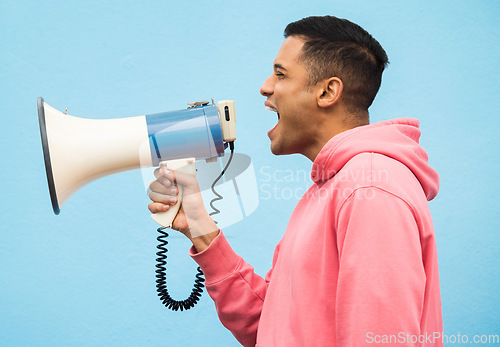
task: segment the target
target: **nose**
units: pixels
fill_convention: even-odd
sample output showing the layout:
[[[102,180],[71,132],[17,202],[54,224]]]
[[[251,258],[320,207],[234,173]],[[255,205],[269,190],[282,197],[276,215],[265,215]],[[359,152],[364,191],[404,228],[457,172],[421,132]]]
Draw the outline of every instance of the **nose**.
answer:
[[[267,97],[271,96],[274,92],[274,85],[275,83],[274,78],[274,74],[271,74],[264,82],[261,87],[260,90],[260,94],[266,97]]]

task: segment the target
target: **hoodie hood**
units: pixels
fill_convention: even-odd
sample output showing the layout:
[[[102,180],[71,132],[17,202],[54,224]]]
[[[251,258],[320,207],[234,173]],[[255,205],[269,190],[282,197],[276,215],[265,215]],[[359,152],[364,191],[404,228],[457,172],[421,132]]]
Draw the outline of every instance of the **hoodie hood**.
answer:
[[[316,183],[332,178],[351,158],[361,153],[378,153],[393,158],[408,167],[418,179],[428,200],[432,200],[436,196],[439,189],[439,175],[428,163],[428,155],[419,143],[420,132],[418,120],[409,118],[397,118],[351,129],[335,136],[327,142],[314,161],[311,173],[312,180]]]

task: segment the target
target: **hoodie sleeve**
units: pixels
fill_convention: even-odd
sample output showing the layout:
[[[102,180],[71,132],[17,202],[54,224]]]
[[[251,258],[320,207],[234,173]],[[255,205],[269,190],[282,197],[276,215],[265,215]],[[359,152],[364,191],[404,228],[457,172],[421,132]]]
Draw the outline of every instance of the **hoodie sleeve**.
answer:
[[[337,290],[336,315],[337,346],[366,345],[383,342],[384,337],[392,335],[398,341],[393,341],[405,346],[410,345],[408,336],[420,336],[420,322],[424,301],[424,294],[426,281],[418,226],[411,208],[400,198],[375,186],[356,190],[345,202],[339,211],[337,229],[339,256],[339,273]]]
[[[204,252],[197,253],[192,247],[190,254],[199,265],[205,274],[207,291],[214,301],[219,318],[224,326],[229,329],[238,341],[244,346],[255,346],[256,342],[257,330],[264,299],[272,270],[268,272],[265,279],[255,274],[252,266],[248,264],[238,255],[232,249],[221,231]]]

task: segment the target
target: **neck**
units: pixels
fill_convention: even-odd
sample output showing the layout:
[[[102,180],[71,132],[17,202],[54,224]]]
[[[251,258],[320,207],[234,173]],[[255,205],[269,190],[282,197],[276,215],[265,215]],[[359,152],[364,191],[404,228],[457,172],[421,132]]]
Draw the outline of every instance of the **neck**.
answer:
[[[316,144],[310,147],[302,154],[314,162],[315,159],[321,150],[328,141],[335,136],[343,132],[359,126],[367,125],[369,124],[368,113],[362,114],[344,112],[330,113],[325,112],[321,117],[322,121],[319,123],[318,130],[318,135],[316,138]]]

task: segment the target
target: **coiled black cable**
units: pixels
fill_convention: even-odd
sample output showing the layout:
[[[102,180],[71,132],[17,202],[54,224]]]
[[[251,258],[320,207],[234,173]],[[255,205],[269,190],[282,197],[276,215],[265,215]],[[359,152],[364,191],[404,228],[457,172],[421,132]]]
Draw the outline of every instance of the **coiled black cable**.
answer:
[[[156,279],[158,296],[164,305],[168,308],[175,311],[181,310],[181,311],[190,309],[199,301],[203,292],[204,284],[205,280],[204,275],[200,267],[198,267],[194,286],[190,295],[187,299],[179,301],[172,298],[168,292],[166,280],[167,249],[168,241],[166,240],[169,235],[165,230],[168,227],[161,227],[156,230],[161,234],[157,238],[159,244],[156,249],[160,250],[156,254],[158,257],[156,267]],[[210,216],[221,212],[213,205],[213,203],[222,199],[223,197],[215,191],[215,184],[219,181],[226,171],[232,159],[234,151],[234,143],[230,141],[230,157],[223,170],[213,183],[211,187],[212,191],[217,197],[211,200],[210,205],[214,212],[210,213]]]
[[[230,164],[232,160],[234,152],[234,146],[233,142],[230,142],[230,150],[231,150],[229,159],[221,173],[214,181],[211,187],[213,194],[217,196],[216,197],[210,201],[210,207],[211,207],[213,211],[208,215],[212,216],[220,213],[220,210],[216,208],[213,204],[217,201],[221,200],[224,198],[215,190],[215,186],[217,183],[222,177],[226,171]],[[214,222],[217,224],[217,221]]]
[[[160,250],[155,254],[157,255],[156,274],[157,291],[161,301],[166,307],[175,311],[181,310],[181,311],[190,309],[192,307],[199,301],[203,291],[205,279],[202,270],[198,266],[194,287],[190,295],[187,299],[180,301],[173,299],[169,294],[166,283],[166,270],[167,258],[166,254],[168,251],[166,247],[169,242],[165,239],[170,235],[164,230],[167,227],[161,227],[156,230],[161,234],[157,239],[160,243],[156,248]]]

